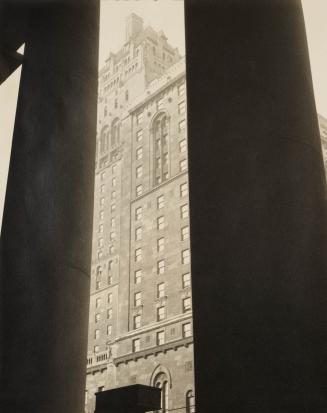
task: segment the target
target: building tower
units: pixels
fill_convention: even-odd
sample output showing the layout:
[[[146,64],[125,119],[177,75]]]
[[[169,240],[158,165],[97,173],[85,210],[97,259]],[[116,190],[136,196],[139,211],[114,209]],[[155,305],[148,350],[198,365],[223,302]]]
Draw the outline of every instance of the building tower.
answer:
[[[185,63],[176,48],[170,46],[164,33],[143,25],[143,20],[133,13],[126,20],[126,42],[116,54],[111,53],[100,73],[99,82],[98,122],[93,246],[86,401],[85,412],[94,412],[94,392],[135,383],[157,386],[162,389],[162,411],[180,408],[179,412],[194,412],[193,352],[188,200]]]

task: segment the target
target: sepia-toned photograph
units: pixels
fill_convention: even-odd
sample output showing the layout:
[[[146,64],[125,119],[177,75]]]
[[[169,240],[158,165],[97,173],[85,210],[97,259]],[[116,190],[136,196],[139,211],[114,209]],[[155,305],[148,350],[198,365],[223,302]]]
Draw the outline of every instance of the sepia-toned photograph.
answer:
[[[305,413],[327,412],[327,45],[326,0],[28,0],[0,1],[0,413]]]

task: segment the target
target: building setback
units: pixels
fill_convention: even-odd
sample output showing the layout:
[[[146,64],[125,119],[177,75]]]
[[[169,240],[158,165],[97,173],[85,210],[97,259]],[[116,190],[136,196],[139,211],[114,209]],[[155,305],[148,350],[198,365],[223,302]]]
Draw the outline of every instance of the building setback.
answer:
[[[116,54],[111,53],[99,77],[98,123],[93,244],[86,399],[85,412],[94,412],[96,391],[137,383],[162,387],[162,410],[178,409],[182,412],[194,412],[193,346],[188,199],[185,62],[176,49],[170,46],[164,33],[143,26],[143,20],[133,13],[126,19],[126,42]]]

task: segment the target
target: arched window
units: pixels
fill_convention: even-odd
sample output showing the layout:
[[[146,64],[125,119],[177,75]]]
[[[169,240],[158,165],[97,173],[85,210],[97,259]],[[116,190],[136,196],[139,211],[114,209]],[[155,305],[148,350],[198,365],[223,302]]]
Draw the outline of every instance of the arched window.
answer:
[[[120,128],[119,119],[117,118],[112,122],[111,129],[111,148],[116,147],[120,142]]]
[[[163,413],[168,412],[168,408],[169,396],[168,391],[169,393],[168,379],[165,373],[159,373],[156,377],[154,381],[154,386],[161,389],[161,409],[155,412],[159,413]]]
[[[186,413],[195,413],[195,398],[192,390],[189,390],[186,394]]]
[[[108,126],[104,126],[102,130],[101,129],[100,140],[100,154],[101,154],[107,151],[108,147],[108,144],[109,130]]]
[[[154,185],[158,185],[160,184],[169,178],[169,144],[168,139],[169,121],[167,116],[165,113],[161,113],[154,119],[153,124],[154,151]]]

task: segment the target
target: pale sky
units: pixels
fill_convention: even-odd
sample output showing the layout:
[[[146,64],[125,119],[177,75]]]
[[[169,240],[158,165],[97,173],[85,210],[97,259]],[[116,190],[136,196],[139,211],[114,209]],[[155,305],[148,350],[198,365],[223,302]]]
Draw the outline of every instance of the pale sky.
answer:
[[[125,39],[125,19],[132,11],[142,17],[145,25],[151,24],[154,29],[164,31],[170,43],[174,46],[179,48],[181,54],[185,54],[184,35],[184,5],[182,0],[101,0],[100,49],[99,62],[101,68],[110,50],[116,52],[121,46]],[[327,118],[327,26],[326,22],[327,10],[327,0],[302,0],[306,25],[316,102],[318,112]],[[0,87],[0,223],[2,219],[2,215],[9,160],[20,74],[20,68]]]

